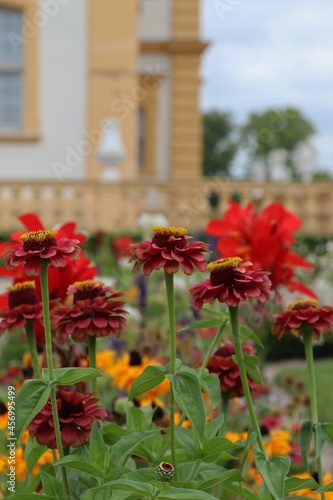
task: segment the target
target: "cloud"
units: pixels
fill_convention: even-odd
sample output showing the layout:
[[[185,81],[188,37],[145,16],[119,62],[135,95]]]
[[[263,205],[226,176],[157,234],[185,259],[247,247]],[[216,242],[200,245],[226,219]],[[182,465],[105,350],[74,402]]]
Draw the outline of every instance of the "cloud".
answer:
[[[271,0],[202,0],[202,37],[210,42],[210,46],[203,58],[202,71],[203,83],[201,103],[204,110],[214,108],[232,111],[238,120],[244,120],[250,111],[261,111],[268,107],[285,107],[289,105],[297,106],[314,124],[318,132],[315,142],[318,150],[318,163],[333,170],[333,135],[330,115],[333,109],[333,59],[332,55],[333,43],[333,2],[329,0],[321,0],[320,4],[311,0],[293,0],[293,2],[278,2]],[[222,5],[230,6],[227,10]]]

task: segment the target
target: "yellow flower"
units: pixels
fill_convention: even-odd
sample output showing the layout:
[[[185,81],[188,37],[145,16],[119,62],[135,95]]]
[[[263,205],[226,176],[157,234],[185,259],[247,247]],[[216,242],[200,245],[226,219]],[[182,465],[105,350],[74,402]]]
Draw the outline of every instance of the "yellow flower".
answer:
[[[111,350],[103,350],[105,351],[100,351],[96,353],[96,362],[97,368],[102,370],[107,374],[112,377],[112,371],[114,363],[114,352]]]
[[[2,403],[1,404],[0,424],[0,430],[2,429],[6,429],[8,425],[8,406]]]
[[[270,439],[264,443],[265,447],[268,457],[275,456],[288,456],[291,450],[290,442],[292,439],[291,435],[287,431],[281,430],[273,430],[269,432]]]
[[[238,441],[239,440],[245,441],[247,437],[247,432],[235,433],[237,432],[226,432],[225,437],[230,441],[234,443]]]

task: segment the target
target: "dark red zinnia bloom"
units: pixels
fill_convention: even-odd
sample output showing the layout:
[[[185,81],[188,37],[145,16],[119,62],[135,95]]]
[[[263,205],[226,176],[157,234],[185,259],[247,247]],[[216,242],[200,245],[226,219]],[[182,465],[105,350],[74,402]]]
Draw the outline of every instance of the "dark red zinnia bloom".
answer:
[[[217,375],[220,381],[221,392],[227,393],[230,398],[240,397],[244,395],[240,374],[237,364],[233,361],[232,357],[235,353],[235,349],[233,343],[226,343],[218,349],[211,357],[208,362],[207,367],[208,371]],[[262,388],[257,384],[248,376],[249,386],[253,395],[260,395],[262,392]],[[253,355],[255,352],[251,346],[243,345],[242,348],[244,355]]]
[[[191,275],[196,267],[201,273],[206,267],[206,260],[202,252],[208,252],[208,245],[202,242],[197,241],[190,243],[187,242],[192,237],[186,236],[187,230],[183,228],[160,226],[153,226],[153,236],[152,241],[146,241],[136,244],[131,245],[131,257],[129,262],[135,262],[134,271],[141,266],[145,275],[150,275],[152,271],[164,268],[166,273],[171,274],[178,272],[180,265],[183,269],[185,274]]]
[[[73,294],[73,305],[61,305],[54,307],[51,311],[52,322],[55,330],[66,340],[70,335],[77,342],[87,341],[88,336],[104,337],[112,334],[118,337],[126,324],[126,319],[127,311],[123,309],[125,302],[118,299],[124,295],[114,290],[111,286],[105,287],[101,281],[84,281],[75,283],[68,288],[68,291]]]
[[[221,257],[225,258],[235,255],[242,257],[244,261],[251,261],[255,269],[259,268],[271,273],[270,277],[273,289],[283,284],[292,292],[298,291],[316,298],[314,292],[296,279],[295,272],[296,266],[311,270],[312,266],[304,259],[293,251],[292,245],[295,241],[293,234],[300,228],[302,222],[300,218],[288,211],[280,204],[275,202],[269,205],[260,213],[255,210],[252,204],[243,207],[233,201],[229,201],[229,208],[225,213],[223,218],[210,221],[206,230],[207,234],[219,237],[217,248]]]
[[[3,295],[7,297],[8,308],[0,310],[0,336],[6,330],[13,331],[11,330],[22,328],[26,325],[27,321],[40,321],[43,317],[42,304],[38,298],[37,295],[34,281],[27,281],[11,286],[7,287],[7,293]]]
[[[57,403],[60,425],[61,437],[63,448],[67,448],[68,446],[77,447],[81,445],[89,438],[91,429],[94,422],[98,420],[103,420],[107,418],[107,413],[98,404],[98,398],[95,398],[93,394],[81,394],[75,390],[59,389],[56,394]],[[49,399],[45,406],[34,418],[28,428],[31,437],[35,437],[38,443],[52,449],[56,449],[57,447],[52,410],[51,400]]]
[[[255,298],[261,302],[265,302],[271,293],[270,289],[271,285],[271,281],[268,277],[269,273],[258,269],[250,269],[253,265],[249,262],[243,262],[241,258],[237,257],[230,257],[232,258],[220,259],[209,264],[206,269],[210,271],[210,278],[200,283],[190,287],[190,294],[194,302],[193,306],[195,310],[200,310],[204,303],[210,303],[216,300],[223,303],[224,302],[231,307],[237,307],[240,301],[245,301],[247,297]]]
[[[49,261],[52,266],[57,267],[64,267],[66,264],[66,257],[73,259],[79,259],[80,247],[78,246],[79,240],[63,238],[57,240],[56,235],[57,231],[53,230],[41,230],[24,233],[20,236],[20,243],[16,245],[6,247],[2,255],[6,262],[6,268],[10,270],[24,263],[24,271],[26,275],[36,276],[40,274],[41,270],[41,260]]]
[[[333,307],[327,306],[318,307],[318,301],[309,299],[311,300],[300,300],[289,304],[287,311],[273,316],[274,322],[272,328],[272,333],[279,336],[279,338],[286,333],[292,333],[300,337],[304,331],[312,331],[313,339],[318,339],[322,333],[332,331],[333,321]]]

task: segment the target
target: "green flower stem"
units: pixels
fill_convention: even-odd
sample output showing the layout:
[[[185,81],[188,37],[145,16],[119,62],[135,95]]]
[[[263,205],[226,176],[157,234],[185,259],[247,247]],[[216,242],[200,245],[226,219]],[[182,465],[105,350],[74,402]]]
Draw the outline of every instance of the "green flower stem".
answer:
[[[221,338],[224,330],[227,324],[227,322],[223,322],[218,331],[214,337],[211,343],[204,359],[202,365],[198,374],[199,378],[202,378],[202,376],[210,358],[213,351],[220,341]]]
[[[318,424],[319,420],[318,419],[317,400],[316,381],[314,365],[313,351],[312,346],[312,331],[308,331],[303,333],[303,338],[308,371],[309,379],[309,385],[311,404],[311,419],[313,425]],[[323,472],[321,460],[320,455],[317,459],[318,478],[320,486],[323,486]],[[325,500],[325,494],[321,492],[321,499]],[[315,440],[317,440],[317,435],[315,432]]]
[[[28,320],[25,329],[28,341],[31,358],[33,369],[34,374],[34,378],[39,379],[41,378],[41,375],[38,360],[38,356],[34,331],[34,323],[32,320]]]
[[[258,421],[255,412],[251,394],[249,386],[248,381],[246,370],[244,362],[243,354],[239,332],[238,317],[238,306],[236,307],[229,307],[230,317],[232,329],[234,343],[237,362],[240,373],[241,380],[245,398],[253,427],[257,435],[257,441],[260,449],[263,453],[267,460],[268,460],[265,448]]]
[[[90,336],[89,334],[88,339],[88,344],[89,362],[89,366],[93,368],[96,368],[96,336]],[[98,392],[97,385],[97,379],[92,377],[91,382],[91,386],[92,392],[96,393]]]
[[[226,431],[227,419],[228,419],[229,403],[230,402],[229,393],[227,392],[222,392],[222,412],[224,416],[223,424],[222,425],[220,429],[219,434],[220,436],[224,436]]]
[[[45,342],[46,357],[50,384],[54,379],[53,356],[52,347],[52,343],[50,319],[49,301],[48,278],[48,261],[41,262],[41,272],[40,277],[42,296],[43,312],[44,320]],[[57,446],[60,458],[64,458],[64,453],[61,438],[61,434],[56,397],[56,389],[54,385],[51,390],[51,402],[56,438]],[[67,476],[65,468],[61,466],[61,471],[63,480],[66,499],[70,500],[70,494]]]
[[[175,376],[176,368],[176,323],[175,306],[174,283],[174,279],[173,274],[164,273],[167,298],[169,322],[170,350],[170,368],[169,373],[173,376]],[[175,403],[172,382],[170,388],[170,442],[172,462],[175,473],[175,480],[178,480],[176,448],[174,413],[174,407]]]

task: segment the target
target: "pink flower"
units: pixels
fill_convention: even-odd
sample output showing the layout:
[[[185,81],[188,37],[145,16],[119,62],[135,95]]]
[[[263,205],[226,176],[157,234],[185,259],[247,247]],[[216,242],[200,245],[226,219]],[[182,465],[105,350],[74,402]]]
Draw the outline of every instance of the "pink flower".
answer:
[[[245,301],[247,296],[251,298],[255,298],[261,302],[265,302],[271,294],[270,288],[272,283],[268,277],[269,273],[258,269],[252,269],[252,264],[249,262],[243,262],[241,258],[237,257],[230,257],[232,258],[220,259],[207,265],[207,268],[210,272],[210,278],[189,288],[191,297],[194,301],[194,309],[200,311],[204,303],[211,303],[216,300],[223,303],[224,302],[230,307],[237,307],[240,301]]]
[[[191,275],[195,267],[202,272],[206,267],[206,261],[203,252],[208,252],[208,245],[202,242],[196,242],[188,243],[188,240],[192,237],[186,236],[187,230],[183,228],[159,226],[154,226],[153,231],[154,235],[151,241],[146,241],[136,244],[130,245],[132,254],[129,262],[135,262],[134,271],[141,266],[145,275],[150,275],[152,271],[164,268],[166,273],[171,274],[178,272],[180,265],[183,269],[185,274]]]
[[[318,302],[315,300],[310,299],[306,300],[300,300],[289,304],[287,311],[273,316],[274,323],[272,327],[272,333],[280,337],[287,333],[293,333],[300,337],[305,328],[307,330],[311,329],[314,338],[318,339],[321,334],[332,330],[333,322],[333,307],[327,306],[318,307]]]
[[[56,394],[62,444],[64,449],[70,446],[77,447],[83,444],[90,436],[91,429],[94,422],[100,419],[105,420],[108,414],[98,406],[98,399],[91,394],[81,394],[74,390],[59,389]],[[45,406],[34,418],[28,428],[31,437],[36,437],[38,444],[47,446],[52,449],[56,449],[57,447],[51,403],[50,398]]]
[[[124,295],[116,291],[111,287],[105,287],[103,282],[97,281],[84,281],[75,283],[68,288],[68,292],[73,293],[73,305],[62,305],[56,306],[51,310],[52,322],[55,330],[66,340],[70,335],[77,342],[87,341],[89,336],[104,337],[112,334],[118,337],[126,324],[126,316],[128,313],[123,309],[125,302],[118,299]]]
[[[8,308],[0,310],[0,335],[2,335],[5,330],[13,331],[12,330],[25,327],[27,321],[42,320],[43,315],[42,308],[42,304],[38,298],[35,287],[35,283],[32,281],[26,281],[12,286],[7,287],[7,294]]]
[[[41,271],[41,260],[49,261],[52,266],[57,267],[64,267],[66,264],[66,257],[73,259],[79,259],[80,247],[78,246],[79,240],[73,239],[62,238],[57,241],[56,238],[57,231],[53,230],[39,230],[22,234],[20,238],[21,243],[6,247],[2,255],[6,262],[7,269],[11,270],[24,263],[24,271],[26,275],[35,276],[39,275]]]

